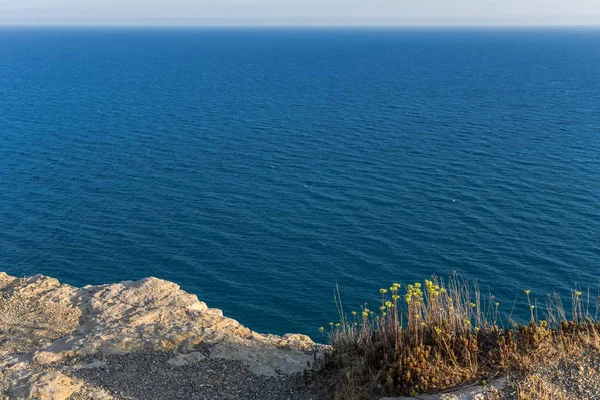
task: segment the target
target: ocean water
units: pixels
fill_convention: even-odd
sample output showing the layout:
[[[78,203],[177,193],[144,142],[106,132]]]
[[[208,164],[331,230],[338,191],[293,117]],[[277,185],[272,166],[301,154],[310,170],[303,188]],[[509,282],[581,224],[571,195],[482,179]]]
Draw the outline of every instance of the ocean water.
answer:
[[[566,295],[574,284],[597,291],[600,275],[600,30],[326,30],[8,29],[0,29],[0,269],[14,275],[47,274],[74,285],[97,284],[153,276],[169,279],[255,330],[274,333],[299,332],[313,335],[336,316],[332,292],[337,281],[347,310],[356,309],[364,302],[377,303],[379,287],[458,272],[495,295],[508,314],[517,295],[516,315],[528,313],[522,291],[528,288],[542,303],[545,293],[555,290]]]

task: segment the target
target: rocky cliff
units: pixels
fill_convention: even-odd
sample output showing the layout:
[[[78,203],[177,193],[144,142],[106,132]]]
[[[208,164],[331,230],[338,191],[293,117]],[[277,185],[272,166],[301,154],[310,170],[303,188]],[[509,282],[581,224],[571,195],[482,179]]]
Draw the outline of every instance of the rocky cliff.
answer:
[[[302,372],[317,359],[316,346],[308,336],[295,334],[280,336],[259,334],[224,316],[220,310],[210,308],[195,296],[183,291],[174,283],[154,278],[97,286],[74,287],[41,275],[19,279],[0,272],[0,389],[5,399],[90,399],[137,398],[141,399],[194,398],[311,398],[309,393],[300,394],[289,377]]]

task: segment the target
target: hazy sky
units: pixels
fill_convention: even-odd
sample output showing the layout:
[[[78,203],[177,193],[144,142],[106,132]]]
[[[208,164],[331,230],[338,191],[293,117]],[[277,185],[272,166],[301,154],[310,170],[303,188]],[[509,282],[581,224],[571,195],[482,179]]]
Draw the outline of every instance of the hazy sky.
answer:
[[[600,25],[600,0],[0,0],[0,24],[121,25],[584,25]]]

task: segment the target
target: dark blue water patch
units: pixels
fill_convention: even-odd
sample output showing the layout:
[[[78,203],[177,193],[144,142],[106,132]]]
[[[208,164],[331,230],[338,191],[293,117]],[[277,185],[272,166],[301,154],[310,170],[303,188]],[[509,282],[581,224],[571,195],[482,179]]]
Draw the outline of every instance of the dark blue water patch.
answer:
[[[509,314],[514,298],[526,288],[540,298],[554,289],[565,295],[574,284],[597,287],[600,270],[600,50],[597,30],[234,30],[5,29],[0,31],[0,268],[13,275],[48,274],[72,284],[105,283],[153,275],[174,281],[253,329],[275,333],[300,332],[311,334],[336,316],[332,292],[337,281],[349,309],[377,299],[378,288],[396,281],[406,283],[435,274],[446,276],[454,270],[490,289]],[[516,315],[528,316],[524,299]]]

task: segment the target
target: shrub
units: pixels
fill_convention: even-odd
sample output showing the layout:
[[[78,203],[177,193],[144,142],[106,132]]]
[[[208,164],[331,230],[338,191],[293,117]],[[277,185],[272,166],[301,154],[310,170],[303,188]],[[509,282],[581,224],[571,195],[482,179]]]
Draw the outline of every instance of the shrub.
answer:
[[[522,371],[537,357],[543,357],[544,349],[556,347],[557,343],[567,346],[574,341],[598,337],[600,326],[597,317],[597,303],[594,318],[589,313],[589,294],[586,308],[581,299],[581,292],[574,290],[572,301],[572,317],[568,320],[558,294],[550,295],[546,309],[547,320],[539,320],[535,304],[531,302],[529,290],[525,290],[531,319],[527,325],[518,325],[510,317],[505,328],[500,318],[499,305],[492,295],[483,300],[478,286],[453,275],[447,282],[435,277],[422,283],[418,282],[403,288],[397,283],[380,290],[381,304],[375,311],[366,307],[345,315],[338,289],[335,298],[340,318],[339,322],[330,324],[328,335],[331,349],[326,355],[324,368],[339,373],[331,396],[340,399],[369,398],[374,395],[412,395],[425,392],[436,392],[474,382],[488,380],[499,374]]]

